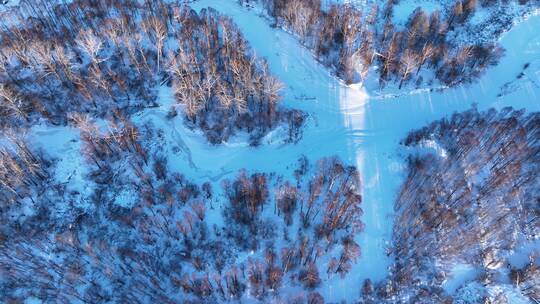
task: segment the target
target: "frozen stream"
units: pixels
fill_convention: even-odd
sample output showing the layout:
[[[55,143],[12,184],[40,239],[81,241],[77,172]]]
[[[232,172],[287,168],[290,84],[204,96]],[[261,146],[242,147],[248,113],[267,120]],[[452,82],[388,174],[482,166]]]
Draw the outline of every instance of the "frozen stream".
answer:
[[[439,92],[421,92],[386,98],[359,87],[348,87],[334,78],[328,71],[314,60],[309,51],[300,46],[294,37],[280,30],[272,29],[266,20],[226,0],[202,0],[193,5],[196,10],[210,6],[234,19],[257,54],[267,58],[271,69],[287,86],[285,101],[288,106],[299,108],[310,113],[310,120],[305,130],[303,139],[296,145],[281,146],[269,145],[257,149],[224,147],[215,150],[210,154],[193,156],[195,164],[209,170],[223,168],[227,171],[243,167],[263,171],[285,171],[287,166],[295,163],[299,155],[305,154],[312,160],[336,154],[346,161],[358,166],[362,175],[365,232],[358,237],[362,250],[362,257],[346,279],[326,285],[324,293],[326,301],[346,300],[359,289],[362,280],[369,277],[373,280],[384,279],[390,261],[384,251],[391,237],[392,221],[392,206],[404,174],[403,157],[399,153],[399,141],[405,137],[409,130],[421,127],[432,121],[445,117],[456,111],[462,111],[471,108],[472,103],[477,103],[480,109],[509,106],[536,111],[540,109],[540,34],[535,29],[540,28],[540,16],[535,16],[518,25],[501,40],[507,52],[499,65],[491,70],[475,85]],[[505,83],[514,81],[527,61],[531,65],[525,72],[526,76],[508,86],[507,95],[497,97]],[[297,97],[308,97],[304,101]]]
[[[295,37],[281,30],[271,28],[267,20],[229,0],[201,0],[191,5],[197,10],[210,6],[234,19],[258,56],[267,58],[271,71],[286,84],[284,105],[306,111],[310,115],[302,139],[297,145],[282,145],[271,135],[261,147],[253,148],[238,138],[223,146],[210,146],[199,133],[188,131],[178,120],[170,121],[164,119],[171,100],[170,90],[164,88],[160,91],[162,108],[146,110],[135,119],[141,121],[150,120],[166,132],[171,165],[177,170],[201,182],[209,179],[215,182],[214,189],[218,188],[222,176],[233,177],[239,169],[245,168],[251,171],[274,172],[288,176],[296,165],[298,159],[303,153],[313,163],[320,158],[338,154],[346,163],[358,165],[362,176],[365,232],[357,237],[362,249],[362,257],[344,281],[335,276],[335,282],[320,287],[326,301],[348,300],[357,296],[363,279],[381,280],[386,276],[390,260],[385,251],[391,237],[392,221],[392,206],[404,174],[403,156],[399,148],[399,142],[412,129],[418,128],[452,113],[469,109],[472,103],[477,103],[480,109],[509,106],[536,111],[540,109],[540,34],[536,29],[540,28],[540,16],[535,16],[515,26],[501,41],[507,52],[498,66],[490,69],[476,84],[440,92],[412,92],[399,95],[379,95],[376,91],[368,92],[360,86],[347,87],[330,74],[327,69],[316,62],[309,51],[299,45]],[[58,138],[59,133],[71,133],[65,128],[37,128],[32,133],[38,141],[46,145],[55,137],[55,150],[61,158],[70,158],[78,153],[79,146],[71,135]],[[531,63],[523,78],[516,79],[525,63]],[[497,97],[504,85],[504,96]]]

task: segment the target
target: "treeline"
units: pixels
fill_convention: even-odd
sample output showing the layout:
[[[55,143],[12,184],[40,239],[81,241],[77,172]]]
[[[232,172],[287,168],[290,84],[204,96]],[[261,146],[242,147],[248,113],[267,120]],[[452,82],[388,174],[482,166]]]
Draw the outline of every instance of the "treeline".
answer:
[[[451,300],[452,296],[445,293],[442,284],[451,273],[453,265],[467,263],[480,271],[476,279],[482,281],[486,289],[502,285],[510,279],[510,253],[526,242],[534,241],[540,233],[540,207],[537,202],[540,197],[540,180],[537,173],[540,165],[540,114],[504,108],[500,111],[479,112],[475,109],[455,114],[451,118],[437,121],[422,129],[411,132],[403,142],[405,146],[425,149],[434,142],[445,151],[444,155],[426,152],[410,157],[406,177],[395,205],[396,216],[394,224],[392,254],[395,258],[390,279],[379,288],[382,298],[403,297],[412,298],[419,302]],[[531,282],[524,273],[521,282],[514,281],[518,292],[534,301],[538,300],[536,291],[529,286]],[[485,300],[499,302],[502,295],[484,293]]]
[[[190,125],[201,129],[211,143],[221,143],[240,130],[249,133],[253,144],[279,123],[283,122],[289,126],[289,142],[299,140],[304,114],[299,111],[284,110],[280,106],[282,84],[270,73],[264,60],[256,59],[241,33],[231,20],[211,10],[203,10],[199,16],[187,6],[163,1],[143,2],[126,0],[118,1],[87,1],[81,0],[65,3],[38,0],[31,2],[23,2],[19,9],[13,11],[13,19],[17,22],[2,21],[0,32],[1,45],[0,50],[0,102],[1,128],[27,125],[43,118],[54,124],[66,124],[69,113],[89,113],[94,116],[105,117],[114,110],[119,110],[128,115],[143,108],[158,105],[157,94],[160,84],[173,85],[176,101],[180,104]]]
[[[264,5],[277,24],[292,30],[298,35],[303,43],[314,51],[318,59],[335,69],[338,76],[348,83],[352,83],[365,79],[371,68],[375,66],[381,88],[389,82],[398,82],[400,87],[407,82],[414,81],[416,85],[436,79],[445,85],[451,86],[472,81],[490,66],[497,63],[503,52],[501,48],[494,44],[459,45],[448,37],[448,33],[459,27],[463,23],[474,13],[476,5],[475,0],[458,1],[446,12],[442,13],[438,11],[429,14],[419,8],[414,11],[402,30],[392,22],[393,8],[398,1],[388,0],[382,8],[375,3],[368,12],[362,12],[348,4],[333,4],[327,9],[323,9],[320,0],[309,1],[301,0],[286,1],[282,0],[262,0]]]

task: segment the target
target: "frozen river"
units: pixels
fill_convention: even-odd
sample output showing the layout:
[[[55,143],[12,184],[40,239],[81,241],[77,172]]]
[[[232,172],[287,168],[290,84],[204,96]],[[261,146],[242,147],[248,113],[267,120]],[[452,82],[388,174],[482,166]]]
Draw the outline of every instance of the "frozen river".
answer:
[[[345,280],[337,280],[335,284],[326,284],[324,294],[327,301],[350,299],[351,293],[357,291],[363,279],[379,280],[385,277],[390,260],[386,254],[386,248],[391,237],[393,203],[404,175],[404,159],[400,152],[399,143],[411,129],[419,128],[430,122],[447,116],[454,112],[468,110],[475,102],[481,110],[492,107],[499,108],[510,106],[536,111],[540,109],[540,34],[536,29],[540,28],[540,17],[534,16],[516,26],[502,38],[501,43],[507,50],[499,65],[491,69],[476,84],[440,92],[411,92],[397,96],[381,95],[376,91],[369,92],[360,86],[348,87],[331,75],[326,68],[316,62],[309,51],[302,47],[292,35],[270,27],[268,21],[226,0],[202,0],[192,6],[197,10],[206,7],[212,7],[234,19],[257,54],[268,59],[271,70],[286,84],[285,105],[307,111],[310,116],[303,138],[297,145],[265,145],[259,148],[236,146],[201,149],[191,153],[194,164],[205,172],[220,170],[233,172],[241,168],[259,171],[275,171],[286,175],[288,166],[294,165],[301,154],[305,154],[311,161],[327,156],[338,155],[344,160],[359,167],[363,184],[363,203],[365,230],[358,238],[362,251],[362,257]],[[521,79],[516,78],[526,63],[530,65]]]
[[[191,5],[197,10],[207,7],[213,7],[223,14],[231,16],[241,29],[257,56],[267,58],[271,72],[285,83],[284,105],[302,110],[310,114],[302,139],[297,145],[281,145],[277,139],[279,132],[269,135],[259,148],[250,147],[242,140],[236,139],[226,145],[212,146],[206,143],[200,134],[188,130],[180,124],[167,123],[165,118],[171,98],[169,90],[163,88],[161,94],[162,108],[145,111],[138,116],[138,120],[153,120],[157,125],[164,124],[169,139],[176,142],[180,152],[171,152],[170,162],[174,169],[202,182],[210,178],[218,189],[221,178],[234,176],[240,168],[261,172],[276,172],[287,176],[291,173],[301,155],[306,155],[312,163],[323,157],[338,155],[347,163],[357,165],[361,173],[363,186],[363,203],[365,231],[357,237],[362,249],[362,256],[344,281],[335,276],[334,281],[321,287],[326,301],[349,300],[358,294],[363,279],[381,280],[386,276],[390,258],[385,254],[391,238],[393,203],[404,176],[404,151],[400,150],[399,143],[411,129],[419,128],[430,122],[447,116],[454,112],[468,110],[475,102],[481,110],[492,107],[499,108],[510,106],[536,111],[540,110],[540,34],[540,16],[535,16],[517,25],[500,40],[507,51],[499,65],[491,69],[476,84],[438,92],[416,91],[382,95],[374,89],[368,90],[359,85],[348,87],[334,77],[312,57],[310,51],[303,48],[293,36],[281,30],[272,28],[267,20],[229,0],[201,0]],[[72,136],[59,138],[53,127],[44,132],[36,127],[34,136],[41,142],[46,143],[51,139],[67,141],[54,144],[64,149],[58,151],[60,157],[68,158],[79,153],[79,148]],[[530,63],[522,78],[516,79],[526,63]]]

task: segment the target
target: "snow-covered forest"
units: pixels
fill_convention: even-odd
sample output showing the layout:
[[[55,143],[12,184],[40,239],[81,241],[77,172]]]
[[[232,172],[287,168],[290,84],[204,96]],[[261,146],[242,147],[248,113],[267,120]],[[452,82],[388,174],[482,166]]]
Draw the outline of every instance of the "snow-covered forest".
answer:
[[[540,303],[540,31],[539,0],[502,1],[484,0],[357,0],[11,0],[0,2],[0,290],[1,303]]]
[[[474,279],[460,286],[455,286],[456,299],[461,293],[472,292],[476,301],[516,302],[513,297],[536,299],[540,296],[538,269],[539,256],[533,252],[524,257],[514,253],[518,248],[538,241],[540,208],[538,204],[539,186],[539,159],[540,113],[526,114],[522,111],[515,111],[510,108],[504,108],[499,112],[493,109],[480,113],[476,109],[454,114],[449,118],[434,122],[428,126],[410,133],[403,142],[405,146],[423,149],[436,149],[439,153],[421,151],[408,157],[407,177],[396,200],[392,252],[396,259],[391,272],[391,279],[384,285],[377,286],[384,298],[390,296],[411,297],[414,301],[425,302],[436,298],[441,302],[452,298],[444,292],[453,287],[444,283],[456,267],[468,268]],[[521,279],[514,276],[524,270]],[[391,290],[390,294],[386,294],[385,288]],[[537,274],[526,274],[529,270]]]

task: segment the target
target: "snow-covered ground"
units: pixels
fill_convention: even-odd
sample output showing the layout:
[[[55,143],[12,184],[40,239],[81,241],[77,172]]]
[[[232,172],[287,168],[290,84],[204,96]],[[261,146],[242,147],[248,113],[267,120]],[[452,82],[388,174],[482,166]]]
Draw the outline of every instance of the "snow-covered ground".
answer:
[[[336,154],[359,166],[364,184],[364,219],[366,229],[359,239],[362,250],[362,258],[346,280],[335,286],[327,285],[324,294],[326,301],[348,299],[352,290],[357,290],[361,280],[368,277],[375,281],[385,276],[389,260],[384,253],[390,237],[393,201],[403,176],[402,158],[399,154],[399,142],[409,131],[446,116],[453,112],[466,110],[476,103],[481,110],[494,107],[499,109],[508,106],[536,111],[540,110],[540,101],[537,97],[540,92],[540,49],[538,45],[540,35],[535,29],[540,28],[540,16],[534,16],[516,26],[502,38],[501,43],[508,51],[497,67],[493,68],[474,85],[437,92],[404,92],[392,97],[377,96],[377,92],[366,92],[362,87],[348,87],[337,81],[321,66],[290,36],[278,30],[271,29],[266,23],[257,19],[254,13],[247,13],[239,7],[230,5],[227,1],[209,0],[197,2],[195,9],[211,6],[223,13],[232,16],[258,55],[267,57],[272,71],[287,84],[286,102],[310,113],[311,117],[302,141],[297,146],[275,147],[270,145],[250,152],[239,151],[242,161],[240,166],[260,170],[283,170],[287,164],[295,161],[299,154],[304,153],[311,159]],[[524,72],[526,76],[518,80],[517,77],[527,62],[531,65]],[[300,101],[294,99],[302,95],[310,99]],[[239,165],[233,161],[224,165],[227,167]]]
[[[170,149],[170,162],[174,169],[201,182],[210,180],[218,190],[222,177],[232,177],[241,168],[261,172],[274,172],[288,176],[301,155],[306,155],[311,162],[326,156],[338,155],[346,162],[357,165],[362,175],[365,231],[357,237],[362,249],[362,257],[344,281],[335,276],[335,282],[322,286],[320,291],[328,302],[343,300],[347,302],[358,295],[362,280],[368,278],[377,281],[385,277],[391,261],[386,252],[391,237],[393,204],[404,174],[403,152],[399,147],[399,143],[409,131],[449,115],[453,112],[467,110],[476,102],[480,110],[510,106],[536,111],[540,111],[540,31],[540,16],[533,16],[519,24],[501,38],[501,42],[507,51],[498,66],[491,68],[476,84],[437,92],[403,90],[394,94],[380,95],[374,90],[369,92],[360,85],[347,86],[331,75],[327,69],[316,62],[309,50],[303,48],[293,36],[270,26],[267,20],[229,0],[202,0],[191,4],[197,10],[207,7],[212,7],[233,18],[258,56],[267,57],[271,71],[287,85],[284,93],[285,105],[306,111],[309,115],[302,140],[297,145],[284,145],[272,136],[279,136],[279,132],[271,133],[260,147],[253,148],[239,138],[223,146],[210,146],[201,134],[186,129],[178,119],[167,120],[166,115],[172,100],[170,90],[164,87],[160,93],[161,107],[143,111],[134,119],[138,122],[151,121],[166,131],[163,149]],[[50,152],[63,159],[78,153],[79,145],[69,129],[51,127],[46,130],[36,129],[37,143],[49,148]],[[65,172],[61,175],[67,178],[72,175]],[[449,286],[452,290],[458,286]]]
[[[430,14],[437,10],[443,11],[443,7],[439,1],[432,0],[424,1],[404,0],[399,2],[394,8],[394,12],[393,21],[397,24],[405,24],[408,20],[409,16],[413,13],[416,8],[420,8],[428,14]]]

